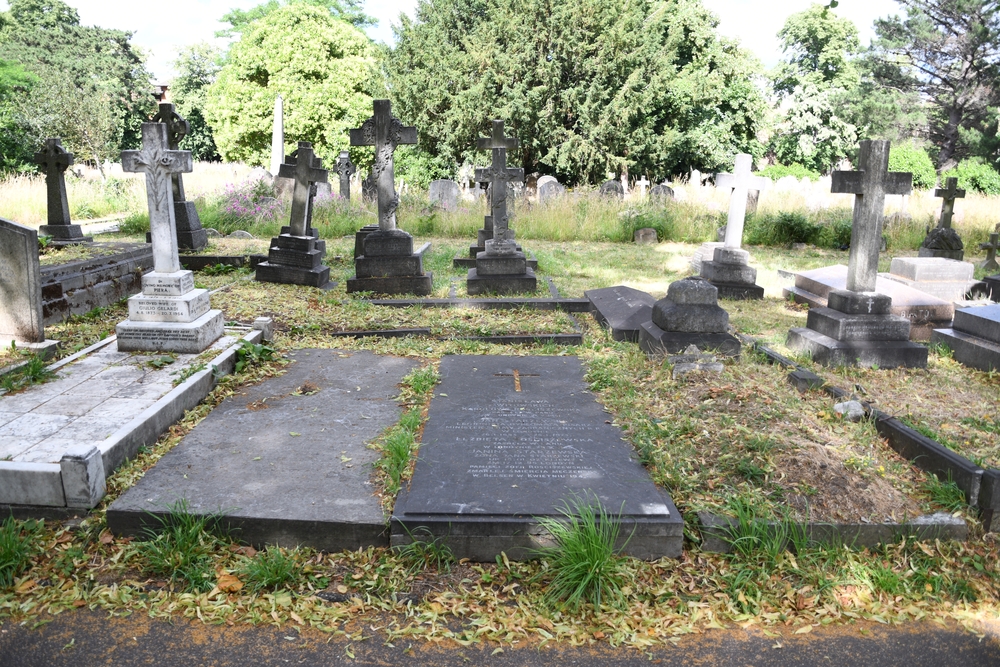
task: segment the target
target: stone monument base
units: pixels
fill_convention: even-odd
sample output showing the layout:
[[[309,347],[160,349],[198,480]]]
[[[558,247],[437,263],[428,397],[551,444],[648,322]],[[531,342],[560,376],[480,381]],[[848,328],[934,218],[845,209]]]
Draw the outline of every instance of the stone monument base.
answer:
[[[347,280],[347,293],[364,292],[372,292],[378,294],[413,294],[419,296],[429,296],[432,292],[432,273],[428,272],[422,275],[367,277],[355,277]]]
[[[524,273],[518,274],[479,275],[477,268],[470,268],[467,275],[467,290],[469,295],[494,294],[506,294],[533,293],[537,291],[537,279],[532,269],[526,268]]]
[[[364,242],[366,237],[371,233],[379,229],[379,225],[375,224],[373,225],[366,225],[356,232],[355,237],[355,244],[354,255],[355,259],[364,255]]]
[[[261,282],[268,282],[282,284],[293,284],[321,288],[327,286],[330,282],[330,268],[326,266],[321,266],[315,269],[277,264],[267,261],[257,264],[255,279]]]
[[[762,299],[764,295],[764,289],[756,285],[756,269],[749,266],[749,253],[744,250],[735,248],[718,247],[714,249],[713,261],[703,261],[701,265],[701,276],[717,288],[719,298],[738,300],[753,300]]]
[[[973,277],[975,268],[973,264],[942,257],[892,258],[889,272],[878,274],[882,277],[908,286],[944,300],[952,302],[964,300],[969,290],[976,282]]]
[[[681,353],[690,345],[695,345],[700,351],[713,350],[724,356],[738,357],[741,352],[741,344],[738,339],[728,333],[710,333],[665,331],[651,321],[640,323],[638,341],[640,348],[649,356],[657,356]]]
[[[123,352],[140,351],[191,353],[197,354],[205,350],[223,334],[224,317],[221,310],[211,310],[191,322],[159,322],[126,320],[116,325],[117,342],[118,350]]]
[[[952,250],[936,249],[921,247],[918,252],[918,257],[927,258],[942,258],[962,261],[964,258],[964,250]]]
[[[47,340],[40,342],[28,342],[20,341],[8,336],[0,335],[0,347],[9,348],[13,347],[19,350],[29,351],[34,355],[44,360],[52,358],[57,351],[61,343],[56,340]]]
[[[355,276],[347,281],[347,293],[369,291],[381,294],[415,294],[421,296],[430,295],[432,290],[432,274],[423,272],[422,257],[432,244],[426,242],[414,252],[412,236],[407,232],[397,229],[380,231],[377,227],[365,235],[363,241],[365,254],[355,258]]]
[[[957,309],[952,328],[933,330],[931,343],[944,343],[952,349],[954,358],[965,365],[985,371],[1000,370],[1000,303],[986,306]]]
[[[39,236],[47,236],[51,237],[53,245],[69,245],[93,242],[93,236],[84,236],[81,225],[77,224],[68,224],[66,225],[41,225],[38,230]]]
[[[259,263],[256,268],[256,281],[284,284],[293,284],[317,287],[324,287],[329,281],[330,268],[322,264],[322,259],[325,252],[325,242],[321,247],[313,235],[299,236],[283,233],[272,240],[267,261]]]
[[[806,328],[790,329],[786,343],[790,348],[808,352],[814,361],[826,366],[847,365],[886,368],[904,367],[925,368],[927,363],[927,349],[918,344],[907,341],[840,341]]]
[[[603,327],[609,330],[614,340],[621,341],[638,342],[642,323],[651,321],[652,308],[656,301],[649,293],[625,286],[612,287],[585,291],[584,296],[591,301],[591,310],[596,321]]]

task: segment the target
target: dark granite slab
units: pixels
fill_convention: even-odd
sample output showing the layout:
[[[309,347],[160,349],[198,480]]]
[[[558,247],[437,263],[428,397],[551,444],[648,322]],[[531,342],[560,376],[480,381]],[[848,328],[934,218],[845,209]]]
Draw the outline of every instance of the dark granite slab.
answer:
[[[534,517],[556,516],[565,499],[596,496],[610,513],[622,515],[622,541],[631,535],[625,552],[641,558],[677,557],[681,554],[683,521],[666,493],[654,485],[623,434],[589,391],[578,357],[446,356],[440,366],[442,380],[432,401],[412,482],[398,497],[392,521],[392,544],[404,544],[428,530],[449,545],[457,557],[491,562],[502,552],[512,558],[524,558],[548,540]]]
[[[640,329],[642,323],[651,321],[652,306],[657,301],[653,296],[640,290],[624,286],[617,286],[606,288],[586,291],[584,295],[591,303],[595,320],[610,331],[614,340],[635,342],[639,341]]]
[[[369,479],[377,454],[365,445],[398,419],[400,411],[395,399],[401,378],[418,364],[412,360],[360,351],[298,350],[288,354],[294,361],[285,375],[268,380],[227,399],[107,510],[108,525],[115,534],[136,535],[153,520],[148,513],[159,513],[179,499],[186,498],[194,514],[222,513],[225,523],[236,529],[235,537],[256,546],[275,544],[287,547],[301,545],[329,551],[387,545],[386,517]],[[300,392],[306,381],[314,386]]]

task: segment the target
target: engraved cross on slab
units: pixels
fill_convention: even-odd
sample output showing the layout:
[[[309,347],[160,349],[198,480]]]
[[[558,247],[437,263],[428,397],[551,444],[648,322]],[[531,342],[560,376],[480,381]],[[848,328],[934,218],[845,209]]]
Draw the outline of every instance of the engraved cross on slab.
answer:
[[[66,151],[61,144],[61,138],[48,138],[45,142],[43,149],[34,155],[34,162],[44,169],[46,176],[48,210],[47,217],[48,225],[67,225],[71,224],[64,173],[68,167],[74,163],[74,155]]]
[[[951,228],[954,211],[954,207],[955,199],[965,197],[966,191],[957,187],[958,181],[957,177],[950,177],[946,179],[946,187],[935,189],[935,197],[943,198],[942,208],[940,217],[938,227],[943,228]]]
[[[753,159],[749,154],[738,154],[735,159],[734,171],[732,174],[724,173],[715,174],[716,188],[732,190],[728,214],[725,238],[725,247],[739,249],[741,245],[749,190],[764,190],[770,182],[768,178],[752,176]]]
[[[526,373],[522,373],[516,368],[510,373],[498,373],[494,374],[494,377],[513,377],[515,392],[522,392],[521,383],[521,377],[539,377],[539,374]]]
[[[313,152],[312,144],[308,142],[299,142],[297,151],[293,160],[287,160],[279,169],[279,177],[293,179],[295,183],[292,201],[290,224],[290,235],[295,236],[305,236],[310,212],[310,196],[313,184],[319,182],[327,182],[328,171],[322,168],[322,160],[316,157]]]
[[[339,176],[339,192],[341,197],[350,201],[350,177],[356,173],[356,168],[350,159],[349,152],[345,150],[340,152],[338,159],[335,166],[335,169]]]
[[[904,172],[888,172],[888,164],[890,141],[867,140],[860,142],[859,171],[833,171],[831,193],[846,193],[856,195],[854,204],[849,262],[846,289],[855,292],[874,292],[876,282],[884,212],[884,200],[886,194],[907,195],[912,191],[912,174]]]
[[[180,271],[171,181],[170,177],[177,173],[189,173],[194,169],[190,151],[169,150],[166,124],[160,123],[142,123],[142,150],[123,151],[121,155],[123,171],[133,173],[145,173],[147,195],[154,260],[154,271],[158,273],[172,273]]]
[[[508,182],[522,182],[524,178],[524,170],[520,168],[506,168],[507,149],[516,149],[520,142],[514,137],[505,137],[504,120],[492,120],[492,133],[490,137],[477,139],[477,149],[482,150],[492,150],[492,162],[490,167],[483,169],[476,169],[475,176],[476,182],[491,182],[491,210],[493,237],[485,242],[486,254],[510,254],[516,252],[516,245],[513,231],[509,229],[509,217],[507,209]]]
[[[178,150],[180,141],[190,132],[190,125],[181,115],[177,113],[173,104],[164,102],[159,104],[159,111],[153,118],[151,122],[159,122],[164,123],[167,129],[169,150]],[[178,174],[172,176],[174,202],[185,201],[182,177]]]
[[[391,104],[389,100],[382,99],[373,101],[374,114],[358,128],[349,130],[350,146],[375,146],[375,161],[370,176],[376,185],[379,231],[386,232],[396,229],[395,211],[400,203],[394,188],[394,164],[393,153],[398,145],[417,144],[417,129],[412,126],[404,126],[400,120],[391,115]]]

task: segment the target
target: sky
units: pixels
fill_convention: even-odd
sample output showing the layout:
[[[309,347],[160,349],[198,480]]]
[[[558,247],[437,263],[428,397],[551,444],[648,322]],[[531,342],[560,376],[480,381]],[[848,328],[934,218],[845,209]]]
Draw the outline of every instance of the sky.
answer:
[[[64,0],[77,9],[83,24],[134,32],[133,43],[147,52],[149,68],[157,82],[165,82],[174,74],[170,65],[179,47],[203,41],[225,43],[214,38],[214,33],[224,27],[218,20],[232,8],[246,9],[260,4],[265,0],[172,0],[164,5],[133,0]],[[720,33],[739,40],[743,46],[758,56],[768,68],[773,66],[781,56],[776,35],[788,16],[808,8],[814,0],[703,0],[704,4],[720,17]],[[899,5],[893,0],[841,0],[836,13],[852,20],[859,28],[863,44],[867,44],[873,35],[872,26],[874,19],[897,13]],[[392,26],[402,12],[413,15],[418,0],[365,0],[365,12],[379,19],[378,25],[368,29],[369,36],[376,41],[393,43]],[[0,0],[0,9],[7,10],[6,0]]]

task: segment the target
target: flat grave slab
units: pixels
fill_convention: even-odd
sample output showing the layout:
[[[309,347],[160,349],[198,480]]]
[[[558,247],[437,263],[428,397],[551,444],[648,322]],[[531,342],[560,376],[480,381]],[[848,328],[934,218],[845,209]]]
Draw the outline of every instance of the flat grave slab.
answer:
[[[621,541],[630,538],[624,552],[640,558],[677,557],[682,551],[683,520],[667,494],[655,486],[635,456],[634,449],[588,389],[580,360],[575,356],[527,357],[469,355],[443,357],[440,367],[442,381],[433,397],[412,481],[398,496],[392,519],[392,544],[401,545],[430,534],[448,544],[457,557],[488,562],[503,552],[510,558],[526,559],[532,550],[550,544],[550,537],[539,527],[536,516],[556,516],[566,500],[597,497],[608,512],[622,517]]]
[[[418,363],[410,359],[376,355],[366,351],[300,350],[288,354],[293,362],[285,373],[226,399],[176,447],[167,454],[133,487],[112,504],[107,513],[108,527],[118,535],[138,535],[151,520],[148,513],[161,514],[176,501],[186,499],[191,512],[198,514],[221,514],[238,539],[256,545],[305,546],[327,551],[387,545],[386,519],[369,477],[378,454],[365,445],[400,417],[398,382]]]
[[[586,291],[584,295],[592,303],[594,317],[602,326],[610,330],[614,340],[635,342],[639,340],[641,325],[645,322],[650,322],[652,318],[652,307],[657,300],[646,292],[625,286],[617,286],[606,288]]]

